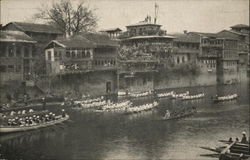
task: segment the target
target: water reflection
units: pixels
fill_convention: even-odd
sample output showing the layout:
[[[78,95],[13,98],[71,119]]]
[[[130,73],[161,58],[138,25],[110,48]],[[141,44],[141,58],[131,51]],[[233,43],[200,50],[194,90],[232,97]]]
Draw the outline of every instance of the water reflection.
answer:
[[[178,92],[189,90],[191,94],[206,92],[205,98],[190,101],[172,100],[165,98],[160,99],[160,103],[158,108],[154,110],[140,113],[127,115],[112,113],[95,113],[90,111],[75,111],[68,109],[69,114],[73,122],[64,126],[27,133],[21,133],[2,136],[0,142],[2,146],[1,152],[9,159],[106,159],[199,159],[209,159],[206,157],[200,157],[200,154],[206,154],[207,151],[200,149],[199,146],[217,146],[221,145],[218,140],[239,136],[242,130],[249,131],[249,108],[247,104],[249,104],[249,93],[246,85],[236,85],[232,86],[224,86],[223,90],[217,89],[223,86],[211,87],[204,87],[188,89],[179,89]],[[198,111],[197,115],[176,121],[162,121],[158,120],[164,115],[166,109],[174,110],[190,106],[196,106]],[[227,95],[227,94],[238,93],[240,97],[237,101],[231,101],[215,104],[211,101],[211,97],[216,94]],[[145,103],[150,103],[155,99],[144,97],[131,100],[137,105]]]

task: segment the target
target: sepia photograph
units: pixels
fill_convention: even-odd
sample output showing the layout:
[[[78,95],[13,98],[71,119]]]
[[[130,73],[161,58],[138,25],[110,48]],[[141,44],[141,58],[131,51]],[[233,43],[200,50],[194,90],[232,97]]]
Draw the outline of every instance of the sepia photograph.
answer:
[[[250,32],[249,19],[250,0],[0,0],[0,160],[250,160],[250,69],[249,36]]]

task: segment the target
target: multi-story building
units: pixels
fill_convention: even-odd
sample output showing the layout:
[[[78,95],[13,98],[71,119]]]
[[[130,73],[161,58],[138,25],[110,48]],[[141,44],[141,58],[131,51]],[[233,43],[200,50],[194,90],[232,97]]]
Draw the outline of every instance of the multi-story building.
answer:
[[[0,50],[0,56],[1,62],[0,60],[1,76],[1,84],[5,84],[12,81],[17,81],[21,82],[30,79],[29,75],[33,72],[33,65],[35,56],[35,45],[36,41],[35,41],[30,37],[22,32],[16,31],[0,31],[0,43],[1,41]]]
[[[75,88],[77,91],[83,93],[87,88],[85,83],[89,83],[89,88],[92,88],[92,91],[99,92],[99,94],[114,93],[116,90],[116,63],[117,51],[118,43],[112,40],[107,36],[102,34],[86,33],[82,33],[78,35],[68,38],[54,40],[50,42],[47,46],[45,50],[46,66],[47,75],[51,77],[56,77],[60,78],[62,82],[66,82],[53,89],[63,88],[66,90],[73,90],[71,85],[78,85],[78,89]],[[66,81],[68,79],[72,79],[72,83]],[[93,83],[98,80],[98,83],[91,85],[92,81]],[[99,90],[93,90],[96,86]],[[82,86],[85,85],[85,88]]]
[[[145,20],[136,24],[126,26],[128,30],[120,36],[121,41],[120,44],[120,48],[118,54],[118,63],[119,67],[118,70],[119,88],[124,90],[128,90],[132,92],[140,91],[145,90],[154,90],[154,73],[158,71],[158,67],[163,65],[163,63],[170,62],[173,44],[173,36],[166,35],[166,31],[161,30],[161,25],[156,24],[151,22],[150,17],[147,17]]]
[[[19,31],[23,32],[29,36],[39,44],[44,44],[50,42],[50,41],[63,36],[63,34],[60,30],[55,27],[51,25],[41,24],[30,23],[22,22],[10,22],[3,27],[3,30],[6,30]]]
[[[34,85],[29,83],[32,78],[31,74],[32,75],[34,71],[34,61],[36,56],[35,47],[36,41],[35,41],[30,37],[24,33],[23,32],[15,31],[0,31],[0,87],[1,99],[2,101],[5,97],[4,93],[5,94],[9,94],[11,96],[14,94],[18,95],[17,94],[19,86]]]
[[[189,63],[196,64],[197,58],[200,52],[200,36],[196,35],[193,35],[185,33],[183,34],[178,34],[172,35],[175,37],[174,42],[174,52],[173,56],[174,64],[176,65]]]

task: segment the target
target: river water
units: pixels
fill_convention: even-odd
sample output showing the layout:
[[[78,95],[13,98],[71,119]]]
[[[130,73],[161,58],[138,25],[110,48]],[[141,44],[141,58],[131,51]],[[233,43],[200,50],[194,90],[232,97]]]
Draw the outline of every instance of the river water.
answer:
[[[244,129],[249,136],[249,91],[248,84],[240,84],[238,85],[204,87],[177,89],[175,91],[180,92],[188,90],[192,93],[204,92],[207,96],[203,99],[183,102],[179,100],[160,99],[160,103],[158,108],[151,111],[130,115],[126,115],[114,113],[96,113],[89,111],[75,111],[69,108],[66,109],[70,116],[72,121],[65,124],[46,129],[34,131],[26,133],[19,133],[1,136],[0,140],[2,157],[9,159],[22,159],[26,160],[33,159],[50,159],[67,160],[82,159],[91,160],[102,159],[100,160],[131,159],[153,160],[156,159],[169,159],[173,160],[178,159],[215,159],[199,155],[213,153],[202,149],[199,146],[216,147],[224,145],[217,140],[239,137],[241,139],[241,133]],[[174,121],[162,121],[159,119],[163,116],[166,109],[173,111],[188,106],[197,106],[198,113],[190,117]],[[215,104],[211,100],[211,96],[232,94],[233,93],[238,93],[240,97],[237,101],[233,101]],[[152,97],[146,98],[135,99],[133,103],[142,103],[154,101]],[[59,107],[53,107],[52,110],[59,110]]]

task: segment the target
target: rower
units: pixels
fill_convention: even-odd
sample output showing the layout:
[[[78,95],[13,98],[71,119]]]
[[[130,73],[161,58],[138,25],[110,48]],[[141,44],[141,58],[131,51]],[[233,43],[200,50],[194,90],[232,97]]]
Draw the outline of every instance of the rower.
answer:
[[[65,117],[66,116],[65,111],[66,110],[62,109],[62,117]]]
[[[45,108],[46,106],[46,102],[44,96],[42,99],[43,110],[47,109]]]
[[[247,143],[246,132],[244,130],[242,133],[243,136],[241,140],[241,143],[245,143],[246,144]]]
[[[166,110],[166,115],[165,113],[164,119],[166,119],[170,118],[171,115],[170,114],[169,110]]]

